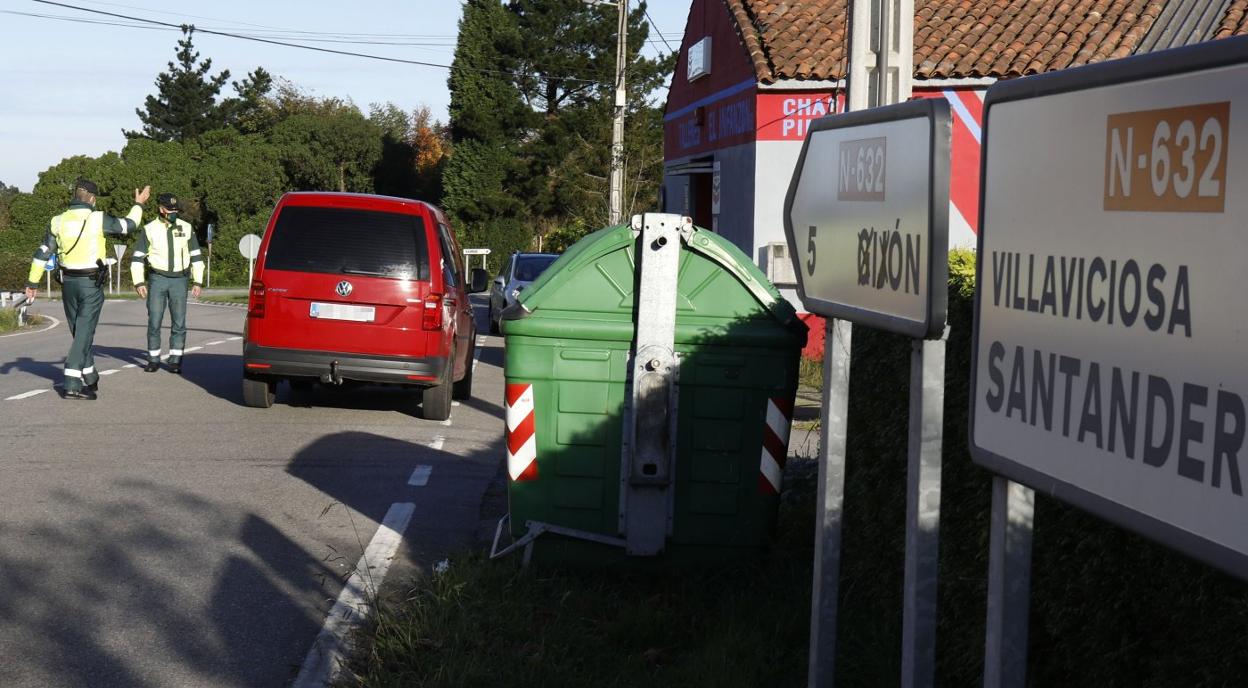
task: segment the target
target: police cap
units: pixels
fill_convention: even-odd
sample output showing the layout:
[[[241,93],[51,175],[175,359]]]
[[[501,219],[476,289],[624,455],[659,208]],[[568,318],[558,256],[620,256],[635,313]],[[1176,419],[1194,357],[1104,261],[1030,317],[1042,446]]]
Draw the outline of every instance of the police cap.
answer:
[[[84,177],[79,177],[74,184],[74,190],[81,190],[92,195],[98,195],[98,187],[94,182]]]
[[[181,209],[178,199],[175,194],[169,193],[159,194],[158,200],[159,206],[167,210],[176,211]]]

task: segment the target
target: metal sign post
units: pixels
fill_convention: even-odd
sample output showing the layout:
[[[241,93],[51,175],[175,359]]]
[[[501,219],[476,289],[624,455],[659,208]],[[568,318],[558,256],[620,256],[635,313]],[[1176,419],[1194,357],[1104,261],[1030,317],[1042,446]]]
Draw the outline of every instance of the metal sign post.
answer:
[[[116,262],[118,266],[116,280],[116,290],[119,294],[121,291],[121,285],[123,269],[122,268],[122,258],[123,258],[128,247],[124,244],[114,244],[113,248],[115,254]]]
[[[1029,488],[998,476],[993,478],[991,517],[984,685],[991,688],[1025,688],[1027,654],[1031,562],[1034,504],[1034,492]]]
[[[491,249],[487,248],[465,248],[463,252],[466,273],[471,271],[471,256],[481,256],[481,265],[482,269],[488,269],[487,264],[487,256],[491,253]]]
[[[1032,507],[1030,487],[1248,580],[1248,529],[1243,528],[1248,384],[1242,353],[1248,349],[1248,306],[1238,280],[1248,247],[1243,218],[1248,216],[1248,120],[1248,38],[1234,38],[993,85],[985,99],[981,206],[972,361],[969,442],[973,460],[1000,476],[994,487],[985,672],[987,688],[1025,685]]]
[[[825,118],[812,124],[786,198],[786,232],[798,277],[799,293],[807,310],[831,318],[825,358],[825,423],[819,519],[816,538],[818,568],[813,579],[810,686],[832,686],[835,641],[836,603],[845,453],[845,410],[848,399],[850,321],[914,338],[911,375],[907,520],[901,685],[908,687],[934,685],[935,664],[936,597],[947,292],[947,238],[951,127],[950,108],[944,100],[926,99]]]
[[[207,257],[205,275],[205,288],[211,288],[212,260],[212,248],[214,240],[215,230],[215,224],[209,223],[206,227],[206,231]]]
[[[253,279],[254,273],[254,263],[257,256],[261,242],[260,237],[254,234],[248,234],[241,237],[238,247],[241,254],[249,260],[248,288],[250,290]]]
[[[627,554],[634,556],[652,556],[662,553],[670,529],[672,470],[675,454],[678,360],[675,350],[676,290],[683,233],[692,233],[692,220],[675,214],[647,214],[633,217],[633,230],[640,232],[637,254],[638,286],[635,347],[631,362],[631,394],[625,415],[624,460],[622,466],[623,513]]]

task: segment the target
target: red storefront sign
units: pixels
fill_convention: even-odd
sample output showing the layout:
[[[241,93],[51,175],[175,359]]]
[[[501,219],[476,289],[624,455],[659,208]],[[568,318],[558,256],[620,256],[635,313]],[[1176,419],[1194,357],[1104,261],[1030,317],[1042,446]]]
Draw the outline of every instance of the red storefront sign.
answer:
[[[773,141],[787,141],[802,142],[809,129],[810,123],[819,118],[844,111],[844,92],[826,92],[780,93],[759,93],[757,97],[757,120],[758,140]]]
[[[664,129],[665,159],[672,160],[754,141],[756,124],[755,107],[755,88],[734,87],[704,100],[702,104],[691,105],[665,117]]]

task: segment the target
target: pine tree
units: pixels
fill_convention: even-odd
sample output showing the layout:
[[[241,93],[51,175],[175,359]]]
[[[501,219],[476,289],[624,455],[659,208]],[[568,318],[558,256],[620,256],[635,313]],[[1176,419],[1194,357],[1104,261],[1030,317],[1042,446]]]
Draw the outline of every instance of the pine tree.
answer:
[[[448,82],[450,93],[450,130],[454,151],[447,163],[444,178],[444,206],[462,223],[486,223],[515,214],[523,205],[508,184],[516,168],[516,152],[532,119],[532,113],[524,104],[511,76],[522,42],[512,14],[497,0],[467,0],[463,8],[454,60]]]
[[[144,137],[160,141],[184,141],[196,139],[205,132],[225,126],[228,111],[216,102],[217,95],[230,76],[228,69],[210,77],[211,58],[199,63],[199,53],[194,51],[192,39],[193,27],[183,26],[184,39],[178,41],[177,63],[168,62],[169,70],[158,75],[156,80],[157,94],[147,96],[144,109],[135,109],[143,125],[142,132],[128,131],[124,132],[128,138]]]

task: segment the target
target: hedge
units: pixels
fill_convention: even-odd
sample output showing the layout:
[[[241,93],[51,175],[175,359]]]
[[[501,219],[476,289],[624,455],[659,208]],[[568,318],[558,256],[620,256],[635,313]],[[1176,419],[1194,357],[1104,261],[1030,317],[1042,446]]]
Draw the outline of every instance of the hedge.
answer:
[[[1248,587],[1234,578],[1039,493],[1036,497],[1028,680],[1032,686],[1164,687],[1181,686],[1239,686],[1248,681]],[[841,687],[895,685],[900,674],[909,365],[909,340],[858,326],[853,334],[837,673]],[[974,686],[982,683],[991,474],[971,462],[967,442],[974,262],[971,253],[959,252],[951,256],[943,454],[939,568],[937,673],[939,686]]]

